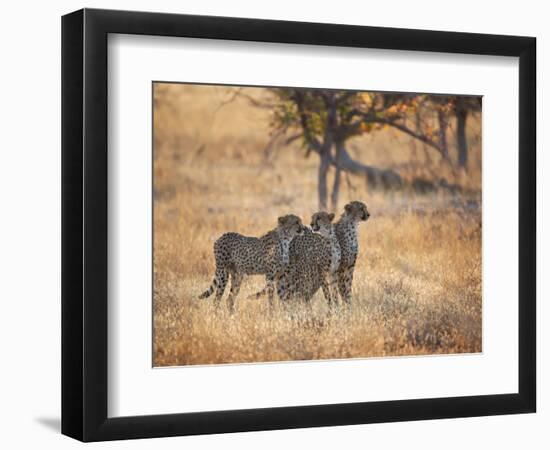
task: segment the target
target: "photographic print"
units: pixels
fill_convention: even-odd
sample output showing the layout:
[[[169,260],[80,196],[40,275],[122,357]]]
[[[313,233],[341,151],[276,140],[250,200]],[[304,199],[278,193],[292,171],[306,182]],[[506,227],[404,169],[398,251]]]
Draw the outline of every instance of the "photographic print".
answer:
[[[482,97],[445,94],[360,91],[307,88],[257,87],[153,82],[153,367],[473,353],[482,352]]]

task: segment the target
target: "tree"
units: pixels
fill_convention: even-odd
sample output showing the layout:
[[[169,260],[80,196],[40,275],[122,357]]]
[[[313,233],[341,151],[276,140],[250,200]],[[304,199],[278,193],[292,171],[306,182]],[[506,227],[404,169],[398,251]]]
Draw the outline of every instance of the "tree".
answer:
[[[447,138],[452,118],[456,119],[456,139],[459,167],[466,171],[468,156],[466,133],[466,122],[469,114],[481,110],[481,98],[442,95],[368,92],[301,88],[272,88],[267,90],[270,95],[268,100],[251,97],[239,88],[226,103],[238,96],[244,96],[255,106],[267,108],[273,111],[272,134],[267,146],[268,151],[282,142],[287,144],[300,139],[307,158],[313,152],[319,156],[318,179],[318,200],[320,210],[327,210],[329,191],[327,176],[331,166],[336,170],[330,198],[333,211],[337,206],[343,172],[363,176],[369,187],[387,189],[401,188],[405,183],[397,172],[368,165],[352,158],[347,149],[348,142],[355,137],[389,127],[399,131],[422,143],[440,156],[440,160],[455,172],[455,164],[450,158]]]
[[[275,97],[273,126],[275,139],[291,131],[298,132],[286,140],[301,139],[307,156],[312,152],[317,153],[319,157],[318,180],[318,194],[319,208],[326,211],[328,197],[327,174],[332,165],[335,169],[335,174],[331,197],[331,207],[335,209],[338,200],[342,171],[363,176],[370,187],[394,188],[401,187],[403,183],[401,176],[393,170],[379,168],[367,165],[353,159],[347,149],[347,142],[353,138],[386,127],[392,127],[422,142],[439,153],[447,161],[448,153],[446,141],[447,116],[445,112],[448,105],[438,98],[440,127],[438,131],[416,120],[414,127],[410,122],[413,113],[433,100],[430,96],[411,94],[391,94],[351,91],[291,88],[276,88],[271,90]]]
[[[468,158],[468,148],[466,136],[466,129],[467,119],[470,113],[481,111],[481,97],[454,97],[452,100],[453,111],[456,118],[456,140],[458,152],[458,166],[465,171],[467,170]]]

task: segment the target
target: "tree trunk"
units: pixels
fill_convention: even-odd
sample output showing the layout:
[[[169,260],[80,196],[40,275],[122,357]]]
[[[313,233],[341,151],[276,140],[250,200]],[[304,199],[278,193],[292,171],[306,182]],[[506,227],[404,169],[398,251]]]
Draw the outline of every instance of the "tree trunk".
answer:
[[[330,148],[326,150],[326,145],[323,145],[321,149],[319,169],[318,170],[318,193],[319,211],[326,211],[327,207],[327,178],[328,170],[330,166]]]
[[[438,134],[439,146],[444,159],[448,159],[447,131],[448,123],[446,113],[440,109],[438,112],[439,132]]]
[[[327,211],[327,206],[328,193],[327,184],[327,176],[329,168],[331,164],[331,151],[334,141],[333,131],[336,124],[336,105],[334,99],[334,93],[328,91],[325,95],[324,99],[327,109],[327,116],[322,144],[320,150],[320,162],[318,174],[318,189],[319,211]]]
[[[339,194],[341,179],[340,154],[341,155],[342,143],[337,143],[335,147],[336,157],[336,163],[335,174],[331,196],[331,209],[334,213],[338,206]]]
[[[466,136],[466,124],[468,111],[464,108],[459,108],[456,110],[457,126],[457,134],[458,162],[459,166],[466,171],[468,162],[468,150]]]

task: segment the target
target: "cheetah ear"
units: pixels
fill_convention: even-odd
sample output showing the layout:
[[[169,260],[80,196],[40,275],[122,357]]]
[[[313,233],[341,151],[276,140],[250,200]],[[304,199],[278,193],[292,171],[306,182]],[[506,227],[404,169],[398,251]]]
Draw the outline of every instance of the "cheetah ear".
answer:
[[[352,205],[348,203],[348,204],[345,205],[345,210],[346,212],[350,212],[352,208]]]
[[[332,221],[334,219],[335,215],[334,213],[330,213],[328,216],[330,221]]]
[[[287,219],[283,216],[282,216],[278,218],[278,224],[280,225],[284,225],[286,220]]]

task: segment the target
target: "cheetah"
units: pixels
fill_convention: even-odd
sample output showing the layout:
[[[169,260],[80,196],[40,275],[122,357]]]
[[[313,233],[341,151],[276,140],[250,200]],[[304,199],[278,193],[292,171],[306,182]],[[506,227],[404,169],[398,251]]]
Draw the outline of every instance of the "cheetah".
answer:
[[[267,291],[270,305],[273,305],[274,283],[280,277],[289,260],[289,247],[293,239],[304,232],[304,227],[299,217],[291,214],[279,217],[277,227],[259,238],[245,236],[232,232],[223,234],[214,244],[214,254],[216,266],[214,278],[210,287],[198,297],[202,299],[207,298],[216,290],[215,302],[219,304],[224,292],[230,274],[231,276],[231,287],[229,296],[227,300],[230,312],[234,312],[234,303],[245,275],[262,274],[266,276]]]
[[[291,242],[289,264],[278,281],[277,288],[278,295],[283,301],[287,301],[291,298],[298,298],[308,303],[321,284],[324,295],[330,306],[337,301],[337,281],[336,274],[339,266],[341,255],[340,246],[337,239],[333,223],[334,213],[319,212],[312,215],[311,229],[306,229],[303,235],[297,237]],[[257,298],[265,294],[266,289],[252,296]]]
[[[338,288],[341,297],[346,304],[351,304],[351,294],[354,271],[358,252],[358,233],[357,229],[359,222],[368,220],[370,215],[365,204],[359,201],[353,201],[345,205],[344,212],[338,221],[335,226],[336,235],[342,251],[340,264],[337,272]]]
[[[290,263],[277,283],[277,291],[282,293],[284,298],[300,297],[308,301],[312,298],[319,288],[323,286],[323,275],[317,266],[310,263],[313,258],[313,254],[319,251],[312,238],[313,233],[309,231],[294,240],[290,248]],[[340,250],[340,260],[336,273],[339,295],[346,304],[351,304],[351,290],[356,260],[358,252],[358,242],[357,227],[359,222],[368,220],[370,215],[365,204],[358,201],[352,201],[345,206],[343,214],[334,226],[334,230]],[[329,296],[323,291],[326,299],[330,307],[336,303],[337,296]],[[256,294],[257,297],[263,295],[266,289]]]
[[[319,280],[325,297],[330,307],[337,302],[337,271],[339,267],[341,256],[341,250],[332,221],[334,217],[334,213],[318,212],[312,215],[311,224],[311,232],[297,238],[291,245],[291,259],[284,275],[278,283],[277,289],[282,292],[282,298],[287,299],[292,295],[300,297],[309,303],[318,286],[314,290],[315,281]]]

